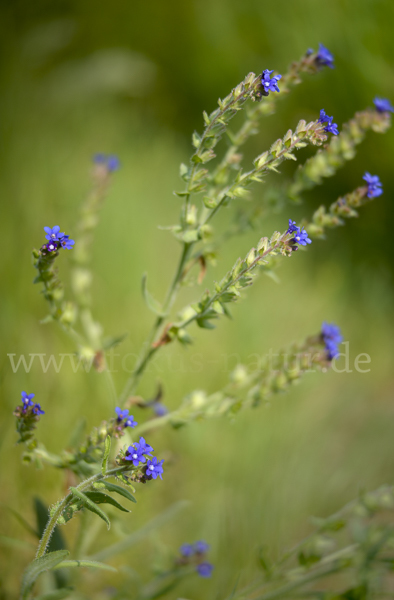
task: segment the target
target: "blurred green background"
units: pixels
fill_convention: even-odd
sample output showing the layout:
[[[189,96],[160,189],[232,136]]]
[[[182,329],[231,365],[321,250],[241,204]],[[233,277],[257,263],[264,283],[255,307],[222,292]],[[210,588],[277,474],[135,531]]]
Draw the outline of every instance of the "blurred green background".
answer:
[[[58,224],[72,236],[80,203],[88,191],[91,156],[97,151],[118,154],[122,163],[103,210],[94,246],[94,311],[108,335],[129,332],[128,338],[115,352],[137,353],[153,319],[140,298],[141,273],[148,271],[151,292],[162,299],[180,249],[172,236],[156,226],[177,223],[180,202],[171,192],[182,185],[178,177],[179,162],[189,160],[191,131],[202,129],[202,110],[210,111],[250,70],[275,69],[283,74],[290,62],[321,42],[334,53],[336,68],[308,78],[285,99],[246,149],[247,160],[265,149],[301,118],[313,119],[323,106],[339,125],[380,95],[394,100],[393,39],[394,6],[391,0],[347,0],[315,1],[209,0],[129,2],[3,0],[0,5],[1,91],[0,108],[2,284],[1,337],[1,471],[0,500],[3,506],[2,534],[33,542],[3,505],[14,507],[33,524],[32,496],[38,495],[49,504],[60,498],[69,483],[62,473],[49,468],[39,471],[21,465],[11,413],[20,398],[20,390],[33,391],[46,412],[39,426],[39,438],[54,452],[65,446],[79,417],[85,414],[90,428],[111,415],[114,407],[103,374],[49,369],[45,375],[36,363],[28,373],[12,371],[7,353],[73,353],[72,342],[53,325],[39,325],[47,310],[33,280],[30,250],[43,242],[43,226]],[[222,320],[214,332],[193,329],[195,344],[188,352],[176,345],[166,348],[147,374],[139,391],[148,398],[154,394],[158,380],[164,381],[165,403],[173,409],[191,389],[215,390],[227,380],[227,363],[243,362],[318,331],[323,320],[338,322],[350,344],[351,367],[359,352],[371,355],[370,372],[312,374],[288,394],[275,397],[270,405],[239,414],[235,421],[199,422],[177,431],[165,429],[148,437],[158,453],[171,459],[163,480],[138,489],[138,505],[108,534],[102,526],[95,549],[139,527],[180,499],[190,500],[189,507],[114,563],[137,570],[145,581],[161,557],[185,542],[205,537],[212,545],[210,558],[216,567],[211,581],[187,580],[179,589],[179,598],[222,598],[234,585],[248,582],[258,573],[257,550],[265,544],[274,556],[310,531],[309,515],[329,515],[361,490],[393,482],[393,305],[392,250],[394,133],[391,129],[384,137],[370,132],[354,160],[323,186],[305,194],[306,204],[266,217],[262,231],[249,233],[224,247],[217,265],[207,276],[207,285],[219,277],[262,236],[284,227],[289,217],[297,220],[360,185],[364,171],[380,174],[385,194],[361,210],[361,216],[280,265],[280,285],[262,276],[234,309],[234,321]],[[22,570],[33,557],[33,550],[0,546],[2,598],[14,598]],[[80,587],[86,598],[107,598],[104,588],[117,583],[116,576],[86,573]],[[256,206],[279,176],[273,174],[253,193]],[[115,379],[119,392],[127,376],[117,357]],[[70,547],[76,531],[76,523],[62,529]],[[62,276],[67,282],[68,255],[60,256]],[[218,227],[234,213],[235,205],[215,223]],[[192,296],[185,289],[178,306]],[[293,165],[286,165],[282,172],[290,175]]]

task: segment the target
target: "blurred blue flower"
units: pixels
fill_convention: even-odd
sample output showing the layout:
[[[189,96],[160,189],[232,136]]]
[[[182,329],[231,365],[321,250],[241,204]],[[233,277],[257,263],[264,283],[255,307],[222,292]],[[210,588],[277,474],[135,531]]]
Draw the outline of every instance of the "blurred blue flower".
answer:
[[[125,429],[127,427],[135,428],[138,424],[139,423],[135,421],[134,416],[130,415],[130,417],[129,417],[125,420],[124,425]]]
[[[115,411],[117,415],[117,421],[119,422],[126,418],[129,414],[129,410],[125,409],[125,410],[120,409],[120,407],[116,407],[115,410]]]
[[[280,90],[277,84],[277,83],[282,77],[282,75],[278,75],[274,76],[271,79],[270,75],[275,71],[267,69],[263,71],[261,81],[263,87],[266,94],[267,96],[270,91],[274,91],[279,92]]]
[[[59,246],[58,247],[58,242],[54,241],[51,241],[44,245],[44,248],[50,252],[56,251],[57,250]]]
[[[329,360],[331,360],[337,357],[339,353],[338,346],[343,340],[343,336],[342,335],[339,327],[333,323],[329,324],[323,321],[321,332]]]
[[[109,172],[113,172],[119,169],[120,165],[120,162],[117,156],[113,155],[108,156],[102,153],[94,154],[93,162],[98,165],[102,165],[106,167]]]
[[[156,416],[160,417],[165,415],[169,412],[166,406],[160,402],[153,402],[151,405],[152,410],[153,410],[156,415]]]
[[[214,567],[211,563],[207,562],[203,562],[199,564],[198,564],[196,568],[197,571],[200,576],[204,578],[210,578]]]
[[[332,118],[331,116],[331,120],[325,128],[324,126],[324,131],[337,135],[339,134],[338,127],[336,123],[332,123],[333,116]]]
[[[42,410],[40,405],[39,403],[35,403],[32,409],[32,413],[36,415],[46,414],[44,413],[46,412]]]
[[[331,124],[333,120],[333,117],[328,117],[326,114],[324,109],[321,109],[320,112],[320,116],[318,120],[318,122],[323,123],[328,122],[326,123]]]
[[[146,476],[151,477],[155,480],[159,475],[162,480],[163,467],[162,466],[164,460],[158,461],[157,457],[154,457],[150,460],[148,460],[146,468]]]
[[[148,444],[146,443],[144,438],[142,437],[140,437],[139,441],[139,445],[143,448],[143,452],[146,454],[153,452],[153,448]]]
[[[363,177],[367,184],[368,188],[367,194],[368,198],[374,198],[379,196],[383,193],[382,184],[378,176],[377,175],[373,176],[370,173],[366,172]]]
[[[193,555],[194,553],[194,549],[192,545],[193,544],[191,544],[186,543],[182,545],[179,550],[180,554],[184,557],[189,557]]]
[[[394,112],[394,108],[391,104],[390,100],[388,99],[383,98],[375,97],[374,102],[375,107],[378,112]]]
[[[320,42],[319,47],[319,49],[316,56],[316,61],[319,66],[326,66],[332,68],[334,68],[334,57],[330,51],[322,44]]]
[[[289,219],[289,227],[287,231],[288,234],[292,233],[298,230],[299,229],[296,225],[296,222]]]
[[[194,547],[195,551],[199,554],[202,554],[208,551],[209,547],[210,547],[208,543],[203,540],[198,540],[200,541],[195,542]]]

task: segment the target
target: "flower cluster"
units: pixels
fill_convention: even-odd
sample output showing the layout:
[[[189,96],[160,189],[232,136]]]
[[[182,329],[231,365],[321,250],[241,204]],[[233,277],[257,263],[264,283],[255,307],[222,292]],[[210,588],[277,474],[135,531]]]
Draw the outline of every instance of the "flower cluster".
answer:
[[[326,66],[330,68],[334,68],[334,57],[330,51],[324,46],[320,42],[318,51],[316,55],[315,61],[318,67]]]
[[[305,246],[312,243],[304,227],[300,228],[296,225],[296,222],[289,219],[289,227],[286,233],[289,234],[295,234],[291,241],[295,244],[298,244],[302,246]],[[298,248],[293,248],[296,249]]]
[[[263,88],[262,95],[268,96],[270,91],[273,92],[273,91],[280,92],[277,82],[282,78],[282,75],[278,75],[270,77],[274,70],[265,69],[262,74],[261,81]]]
[[[101,153],[97,153],[93,158],[93,162],[97,165],[102,166],[106,168],[108,172],[113,172],[119,169],[120,165],[120,162],[117,156],[113,155],[106,155]]]
[[[116,438],[122,437],[124,433],[124,429],[129,427],[132,428],[136,427],[138,424],[135,420],[133,415],[129,415],[129,410],[125,409],[125,411],[118,407],[115,407],[116,417],[110,420],[109,425],[107,431],[108,434]]]
[[[390,100],[383,98],[375,97],[374,102],[373,100],[376,110],[381,113],[386,112],[394,112],[394,108],[391,104]]]
[[[20,435],[20,442],[25,442],[32,438],[32,431],[39,420],[41,415],[46,413],[42,409],[40,404],[32,401],[35,396],[35,393],[27,394],[24,390],[21,393],[22,406],[17,406],[13,413],[17,418],[17,430]]]
[[[192,544],[186,543],[181,546],[179,550],[181,557],[178,561],[178,564],[184,565],[195,564],[196,572],[202,577],[207,578],[211,576],[213,568],[213,565],[205,560],[205,555],[209,548],[209,545],[205,541],[201,540]]]
[[[49,252],[55,252],[61,248],[70,249],[75,245],[75,241],[69,238],[71,237],[60,231],[60,228],[57,224],[53,227],[44,227],[44,231],[46,232],[46,238],[48,242],[42,246],[41,250]]]
[[[143,437],[140,437],[139,442],[133,444],[129,446],[124,454],[124,460],[132,462],[133,466],[137,468],[142,468],[140,473],[135,473],[133,478],[134,480],[144,482],[148,480],[155,479],[159,476],[162,480],[163,467],[162,466],[164,460],[158,461],[157,457],[152,456],[153,448],[147,443]]]
[[[368,187],[367,194],[367,198],[374,198],[379,196],[383,193],[382,184],[378,176],[376,175],[371,175],[370,173],[366,172],[363,177],[366,182]]]
[[[336,123],[333,123],[333,117],[328,117],[326,114],[324,109],[320,109],[320,116],[318,120],[318,122],[322,123],[326,123],[328,124],[324,127],[324,131],[331,133],[338,136],[339,132]]]
[[[338,345],[343,341],[343,337],[338,326],[334,324],[329,324],[323,321],[321,332],[322,339],[325,345],[325,349],[327,353],[329,361],[335,359],[339,354]]]

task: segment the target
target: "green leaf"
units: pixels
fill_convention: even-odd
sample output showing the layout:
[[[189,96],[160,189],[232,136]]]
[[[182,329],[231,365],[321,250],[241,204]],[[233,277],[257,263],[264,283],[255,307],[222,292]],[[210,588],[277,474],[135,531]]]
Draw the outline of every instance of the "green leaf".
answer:
[[[34,600],[62,600],[67,597],[74,591],[73,588],[69,587],[63,587],[63,588],[51,591],[52,592],[45,593],[35,598],[37,599]],[[60,565],[60,569],[61,567],[63,565]]]
[[[83,506],[98,516],[106,522],[108,530],[110,529],[110,521],[107,515],[88,497],[84,493],[80,492],[77,488],[69,487],[75,497],[79,498],[82,502]]]
[[[97,491],[90,491],[84,493],[90,500],[96,504],[102,504],[104,503],[109,504],[124,512],[131,512],[125,508],[112,497],[104,493]]]
[[[101,482],[105,487],[108,491],[117,493],[135,503],[137,502],[137,501],[131,493],[126,489],[122,487],[112,483],[105,481]]]
[[[107,436],[104,445],[104,453],[102,461],[102,465],[101,470],[103,475],[105,475],[107,471],[108,465],[108,460],[111,448],[111,438],[108,434]]]
[[[55,569],[59,568],[63,569],[64,568],[72,568],[77,567],[94,568],[115,572],[117,572],[117,569],[109,565],[107,565],[101,562],[89,560],[68,560],[62,562],[59,566],[55,567]]]
[[[21,592],[21,600],[27,600],[30,594],[30,592],[38,576],[43,572],[53,568],[64,560],[69,555],[69,551],[65,550],[60,550],[54,552],[48,553],[30,563],[24,572],[22,579]]]
[[[148,308],[152,311],[159,316],[165,316],[161,305],[150,293],[147,289],[147,275],[145,272],[142,278],[142,291],[143,297]]]

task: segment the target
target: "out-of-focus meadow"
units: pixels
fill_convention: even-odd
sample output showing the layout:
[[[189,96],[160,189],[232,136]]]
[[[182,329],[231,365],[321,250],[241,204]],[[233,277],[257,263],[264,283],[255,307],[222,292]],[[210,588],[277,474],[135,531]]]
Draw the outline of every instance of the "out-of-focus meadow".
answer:
[[[321,42],[334,53],[336,68],[309,77],[279,104],[276,115],[263,121],[261,133],[246,148],[247,160],[265,149],[301,118],[314,119],[322,107],[341,125],[356,111],[371,105],[375,94],[394,100],[393,26],[394,8],[390,0],[275,1],[198,0],[136,3],[123,0],[48,3],[22,0],[1,3],[1,179],[1,371],[1,504],[13,507],[34,523],[32,497],[38,495],[49,505],[62,496],[67,484],[62,471],[21,466],[12,413],[22,390],[34,393],[46,412],[39,425],[38,436],[52,451],[60,451],[67,443],[78,419],[84,414],[90,428],[113,415],[114,404],[103,373],[73,372],[67,361],[58,374],[51,368],[44,374],[36,359],[29,373],[13,373],[7,353],[71,353],[76,348],[55,325],[39,325],[47,310],[34,279],[30,250],[43,242],[43,226],[58,224],[73,237],[80,203],[88,191],[91,156],[98,151],[117,154],[122,161],[101,214],[94,246],[94,313],[109,335],[129,332],[116,354],[137,354],[153,318],[141,299],[141,275],[147,271],[151,291],[161,299],[174,269],[180,247],[170,233],[156,228],[177,223],[180,201],[172,192],[180,187],[179,164],[190,156],[192,130],[202,131],[202,110],[210,111],[250,70],[275,69],[283,74],[290,62]],[[318,331],[323,320],[338,322],[350,344],[350,373],[311,374],[287,394],[275,396],[271,404],[227,420],[198,422],[176,431],[166,427],[148,437],[158,454],[167,457],[164,479],[137,490],[138,504],[108,534],[103,523],[94,549],[140,527],[179,500],[190,500],[188,507],[113,563],[139,572],[146,581],[162,555],[176,550],[181,543],[205,537],[212,546],[210,558],[216,567],[211,581],[189,579],[179,589],[179,598],[216,598],[251,580],[258,572],[258,547],[265,544],[274,556],[310,531],[309,515],[328,515],[362,490],[393,482],[393,303],[392,252],[394,131],[383,135],[369,133],[354,159],[323,185],[305,195],[305,203],[266,217],[261,231],[252,231],[227,244],[203,285],[209,285],[263,236],[285,227],[289,217],[298,220],[361,184],[364,171],[381,176],[385,194],[360,210],[360,216],[291,258],[280,262],[280,285],[262,275],[233,310],[234,320],[221,320],[215,332],[193,329],[195,343],[188,351],[174,344],[164,349],[143,380],[140,393],[151,398],[159,380],[163,382],[167,407],[174,408],[191,389],[214,390],[224,384],[237,355],[242,363]],[[14,597],[23,568],[33,556],[32,541],[14,517],[2,507],[2,534],[28,541],[26,548],[0,546],[3,598]],[[103,588],[116,584],[117,576],[86,573],[81,588],[88,598],[106,598]],[[269,185],[281,181],[274,173],[254,189],[253,200],[257,207]],[[371,356],[369,373],[357,373],[353,359],[362,352]],[[115,382],[119,392],[127,377],[119,357],[114,357]],[[62,278],[67,282],[69,256],[65,251],[59,259]],[[220,229],[234,215],[235,204],[214,223]],[[71,546],[76,530],[74,522],[61,530]],[[178,306],[194,296],[185,288]],[[137,421],[146,418],[145,412],[135,411]],[[289,175],[294,164],[284,166],[283,173]],[[298,154],[300,162],[310,153]]]

